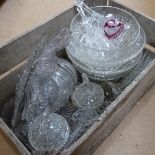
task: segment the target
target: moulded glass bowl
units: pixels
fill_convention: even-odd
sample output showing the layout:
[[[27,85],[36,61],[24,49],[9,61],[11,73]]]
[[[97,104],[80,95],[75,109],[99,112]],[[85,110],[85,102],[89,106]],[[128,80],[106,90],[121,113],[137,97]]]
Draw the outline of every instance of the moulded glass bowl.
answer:
[[[70,126],[75,129],[78,128],[84,131],[85,131],[85,128],[89,126],[95,121],[96,121],[99,116],[98,112],[94,109],[90,108],[86,107],[88,108],[82,108],[73,113],[73,115],[72,115],[70,120],[69,121]]]
[[[140,53],[136,58],[124,64],[122,64],[121,68],[117,69],[119,70],[111,71],[103,71],[91,69],[86,66],[77,60],[75,59],[70,55],[68,55],[68,56],[72,62],[75,66],[77,70],[81,73],[86,73],[90,79],[99,80],[99,81],[106,80],[114,80],[124,76],[129,73],[129,72],[140,60],[142,56],[142,53]]]
[[[126,42],[121,39],[123,38],[117,38],[121,40],[122,40],[122,46],[115,49],[107,49],[109,48],[102,49],[98,49],[87,46],[87,45],[80,41],[81,34],[79,33],[80,31],[80,27],[82,24],[80,23],[81,19],[81,15],[77,14],[72,21],[70,28],[72,33],[67,47],[67,51],[68,55],[74,59],[79,63],[83,65],[90,70],[100,72],[104,75],[105,74],[110,74],[121,69],[123,64],[130,64],[124,71],[128,70],[135,66],[136,62],[134,60],[138,59],[142,52],[146,39],[144,31],[141,29],[139,24],[135,17],[133,16],[129,13],[121,9],[113,7],[102,6],[98,7],[94,7],[93,9],[103,15],[112,14],[117,18],[124,22],[125,23],[130,26],[130,30],[129,28],[127,35],[128,35]],[[121,70],[123,73],[122,68]]]
[[[113,15],[113,18],[115,18],[124,23],[128,26],[129,26],[128,32],[130,32],[127,34],[130,34],[129,37],[126,38],[128,42],[126,43],[128,43],[126,47],[128,48],[130,46],[136,41],[139,36],[140,32],[140,26],[137,20],[133,15],[126,11],[122,9],[116,7],[108,6],[95,6],[97,7],[92,7],[93,10],[101,14],[106,22],[107,19],[110,19],[109,16]],[[73,36],[75,40],[81,40],[81,38],[83,35],[83,34],[79,32],[83,32],[83,28],[81,15],[78,13],[72,20],[70,26],[70,31],[71,31]],[[84,43],[82,43],[83,46],[88,46]],[[125,47],[122,47],[122,49],[125,49]],[[103,49],[106,50],[111,50],[109,49]]]
[[[76,86],[71,96],[72,102],[73,104],[79,108],[94,108],[96,109],[102,106],[104,102],[104,92],[101,86],[95,83],[89,81],[89,80],[86,74],[82,74],[83,81],[80,85]]]
[[[68,124],[64,117],[61,116],[55,113],[48,113],[39,116],[33,121],[29,127],[28,136],[30,144],[37,150],[46,151],[52,151],[61,149],[67,141],[69,137],[70,133],[70,129]]]
[[[140,34],[135,43],[129,48],[124,49],[121,54],[117,55],[119,54],[114,55],[112,51],[108,51],[103,54],[102,51],[95,51],[91,49],[89,50],[85,48],[85,50],[82,46],[80,42],[74,40],[72,36],[70,39],[71,40],[69,43],[67,47],[67,53],[73,57],[78,60],[82,63],[89,68],[96,69],[94,70],[110,71],[114,70],[119,69],[121,65],[130,61],[133,59],[134,59],[142,52],[146,39],[145,33],[141,27],[141,29]],[[93,54],[93,55],[91,54],[92,52]],[[119,51],[114,51],[117,52]]]

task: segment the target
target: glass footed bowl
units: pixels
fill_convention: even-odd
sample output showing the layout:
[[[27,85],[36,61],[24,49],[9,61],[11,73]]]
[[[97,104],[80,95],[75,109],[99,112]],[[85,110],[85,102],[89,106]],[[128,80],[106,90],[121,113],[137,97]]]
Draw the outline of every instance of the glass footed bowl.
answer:
[[[94,7],[93,9],[98,12],[102,14],[105,18],[107,18],[106,15],[111,15],[120,20],[124,23],[125,27],[128,27],[127,31],[125,28],[125,34],[121,35],[116,38],[109,40],[106,41],[107,47],[101,49],[94,46],[92,47],[88,46],[85,42],[81,42],[80,40],[84,33],[81,22],[81,17],[78,13],[72,21],[70,28],[72,33],[67,48],[68,54],[72,55],[71,56],[87,66],[88,66],[94,69],[107,71],[119,68],[121,64],[122,64],[129,61],[134,58],[141,53],[142,50],[139,50],[144,47],[145,39],[145,34],[141,28],[140,27],[137,21],[132,15],[125,11],[121,9],[112,7]],[[116,47],[110,46],[112,45],[116,45]],[[103,19],[106,21],[107,19]]]

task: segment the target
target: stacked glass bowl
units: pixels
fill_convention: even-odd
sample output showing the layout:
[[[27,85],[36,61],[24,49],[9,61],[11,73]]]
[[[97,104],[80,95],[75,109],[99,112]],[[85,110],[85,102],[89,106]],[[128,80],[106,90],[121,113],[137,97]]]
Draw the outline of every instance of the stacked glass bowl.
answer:
[[[98,40],[98,45],[104,43],[104,46],[98,46],[86,44],[86,37],[84,40],[85,30],[83,27],[82,18],[79,13],[74,17],[72,21],[70,26],[71,34],[67,48],[67,53],[70,59],[77,69],[78,71],[83,72],[87,74],[89,78],[97,80],[112,80],[117,79],[127,74],[138,62],[141,58],[144,45],[146,41],[145,33],[139,24],[135,17],[126,11],[115,7],[107,6],[98,6],[93,8],[93,10],[99,13],[103,16],[103,23],[110,19],[113,20],[113,18],[116,19],[124,24],[124,29],[122,33],[117,38],[109,39],[108,38],[103,40],[102,36],[103,36],[99,30],[97,35],[102,38]],[[117,30],[117,23],[113,23],[116,30]],[[94,39],[91,35],[90,41]],[[91,28],[95,34],[95,29]]]

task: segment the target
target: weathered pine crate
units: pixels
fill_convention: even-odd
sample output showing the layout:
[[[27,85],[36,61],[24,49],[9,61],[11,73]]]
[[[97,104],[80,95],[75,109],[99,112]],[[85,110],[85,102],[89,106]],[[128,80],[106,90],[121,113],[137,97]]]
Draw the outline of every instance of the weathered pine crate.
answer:
[[[11,41],[5,45],[0,47],[0,109],[2,108],[4,103],[15,95],[15,86],[17,82],[17,78],[22,69],[27,63],[27,59],[32,53],[37,41],[43,36],[48,38],[48,36],[53,37],[59,32],[61,28],[69,27],[70,23],[72,19],[75,15],[77,13],[75,7],[65,10],[59,15],[47,21],[30,31]],[[101,115],[97,122],[94,123],[87,132],[70,147],[62,152],[63,155],[68,155],[72,154],[83,155],[92,154],[107,136],[118,126],[121,121],[134,106],[137,102],[147,90],[155,81],[155,60],[152,60],[143,70],[121,94],[107,107],[105,112]],[[114,1],[98,0],[87,0],[88,6],[110,5],[122,8],[132,13],[138,20],[146,33],[147,39],[147,45],[146,46],[147,52],[155,54],[155,49],[152,47],[155,46],[155,20],[150,18]],[[0,127],[7,136],[11,139],[18,149],[21,154],[30,155],[30,153],[24,145],[20,141],[16,136],[9,128],[4,121],[0,117]]]

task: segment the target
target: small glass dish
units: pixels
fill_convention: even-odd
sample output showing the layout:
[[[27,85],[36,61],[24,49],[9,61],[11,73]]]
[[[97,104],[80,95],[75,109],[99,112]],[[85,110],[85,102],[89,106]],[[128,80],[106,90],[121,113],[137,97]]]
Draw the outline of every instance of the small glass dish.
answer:
[[[82,108],[78,110],[74,113],[73,114],[70,120],[69,119],[69,123],[73,130],[77,127],[81,127],[81,129],[84,129],[91,125],[94,121],[96,121],[99,115],[98,113],[95,109],[89,108]]]
[[[69,137],[70,133],[70,129],[68,124],[64,117],[61,116],[55,113],[48,113],[48,112],[38,117],[33,121],[29,127],[28,136],[30,144],[37,150],[40,151],[57,151],[63,147],[67,141]]]
[[[94,109],[90,108],[82,108],[74,112],[68,122],[70,126],[70,136],[67,142],[64,147],[64,148],[68,148],[70,146],[85,132],[86,132],[87,129],[96,121],[99,116],[98,112]]]
[[[86,75],[87,74],[82,73],[83,83],[77,86],[73,92],[71,96],[71,97],[73,104],[79,108],[94,108],[96,109],[102,106],[104,102],[104,92],[101,86],[95,83],[90,82]]]

